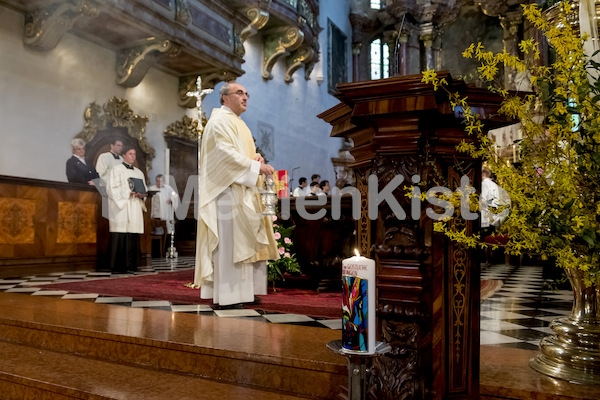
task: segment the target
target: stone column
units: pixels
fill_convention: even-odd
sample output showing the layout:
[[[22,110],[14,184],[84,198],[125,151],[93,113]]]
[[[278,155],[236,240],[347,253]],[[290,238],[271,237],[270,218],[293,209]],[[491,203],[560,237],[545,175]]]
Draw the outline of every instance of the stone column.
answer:
[[[423,52],[421,55],[421,62],[422,70],[431,69],[435,69],[435,59],[433,49],[434,32],[434,28],[433,23],[429,22],[428,23],[424,23],[420,25],[419,39],[423,45]]]
[[[505,51],[512,56],[519,56],[519,29],[522,23],[522,13],[521,9],[516,11],[510,11],[500,18],[504,32],[503,41]],[[515,90],[519,87],[519,82],[516,69],[508,67],[505,67],[504,80],[505,78],[504,86],[506,89]]]
[[[360,80],[359,68],[360,66],[360,55],[362,47],[362,43],[360,42],[353,42],[352,45],[352,78],[353,82],[356,82]]]
[[[407,75],[407,44],[409,36],[407,32],[403,30],[400,34],[398,41],[398,55],[397,59],[398,65],[398,75],[403,76]]]
[[[389,77],[398,75],[398,56],[396,48],[397,35],[397,31],[393,30],[383,32],[383,43],[386,43],[388,45],[389,53]]]

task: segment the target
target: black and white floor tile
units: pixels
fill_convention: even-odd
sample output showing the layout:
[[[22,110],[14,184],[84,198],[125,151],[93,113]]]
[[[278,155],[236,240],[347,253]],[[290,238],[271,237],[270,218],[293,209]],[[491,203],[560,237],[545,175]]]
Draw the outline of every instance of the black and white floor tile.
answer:
[[[550,322],[559,317],[569,315],[571,309],[573,296],[570,290],[552,290],[543,277],[543,269],[539,266],[513,266],[501,264],[482,267],[481,279],[499,279],[503,281],[502,288],[481,304],[480,333],[481,344],[528,349],[536,349],[541,338],[553,332],[549,328]],[[65,273],[55,273],[33,276],[0,279],[0,292],[10,292],[95,302],[100,303],[137,307],[228,318],[241,318],[272,323],[280,323],[336,329],[341,329],[341,319],[326,319],[294,314],[285,314],[243,309],[214,310],[208,305],[191,305],[165,301],[136,299],[129,297],[113,297],[90,293],[85,294],[73,293],[63,290],[44,290],[44,284],[72,282],[96,279],[107,279],[124,277],[129,274],[114,274],[109,272],[80,271]],[[175,261],[166,259],[153,259],[151,267],[141,269],[134,275],[140,275],[193,268],[194,257],[181,257]]]
[[[192,305],[166,301],[137,299],[130,297],[113,297],[90,293],[83,294],[77,293],[70,293],[65,290],[50,290],[44,289],[44,284],[75,282],[87,280],[107,279],[152,274],[160,272],[177,271],[194,268],[195,257],[180,257],[176,260],[162,259],[153,259],[151,267],[140,268],[135,274],[117,274],[109,272],[83,271],[64,273],[53,273],[36,276],[29,276],[0,279],[0,292],[22,293],[38,296],[49,296],[64,299],[72,299],[88,301],[98,303],[137,307],[220,317],[225,318],[241,318],[264,322],[292,324],[334,329],[341,329],[341,319],[326,319],[294,314],[284,314],[259,310],[237,309],[213,310],[210,305]]]
[[[540,339],[553,333],[549,327],[550,322],[557,318],[570,315],[573,298],[572,290],[553,290],[549,281],[545,281],[543,277],[543,268],[539,266],[526,266],[492,265],[487,267],[482,267],[481,279],[500,279],[504,282],[502,288],[492,296],[482,302],[480,316],[480,341],[482,345],[489,345],[527,349],[537,349]]]

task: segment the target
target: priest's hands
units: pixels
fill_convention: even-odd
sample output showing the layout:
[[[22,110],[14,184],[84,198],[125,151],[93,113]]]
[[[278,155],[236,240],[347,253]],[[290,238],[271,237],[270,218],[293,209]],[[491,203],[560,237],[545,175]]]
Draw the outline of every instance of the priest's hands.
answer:
[[[263,174],[267,176],[271,175],[274,173],[274,169],[271,165],[267,164],[261,163],[260,170],[259,169],[260,174]]]
[[[145,199],[147,196],[147,194],[144,194],[135,192],[131,191],[133,192],[130,192],[130,196],[133,197],[139,198],[141,199]]]
[[[274,171],[273,167],[267,164],[265,164],[265,160],[264,159],[260,154],[256,154],[255,158],[254,159],[255,161],[259,161],[261,164],[259,173],[267,176],[272,175]]]

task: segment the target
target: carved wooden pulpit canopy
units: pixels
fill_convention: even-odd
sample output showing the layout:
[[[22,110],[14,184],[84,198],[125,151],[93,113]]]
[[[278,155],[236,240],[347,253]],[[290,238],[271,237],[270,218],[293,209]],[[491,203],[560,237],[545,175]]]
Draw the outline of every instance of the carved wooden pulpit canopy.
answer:
[[[417,196],[410,193],[417,188],[423,193],[437,185],[455,191],[461,184],[461,177],[468,177],[470,184],[479,191],[481,180],[481,161],[457,151],[455,146],[463,140],[472,141],[476,138],[465,133],[461,111],[452,109],[445,90],[434,91],[432,86],[421,82],[421,74],[380,80],[338,85],[340,104],[317,116],[332,125],[331,137],[345,137],[353,140],[354,146],[350,151],[356,161],[352,164],[361,196],[361,218],[357,223],[357,240],[361,253],[375,259],[377,266],[377,339],[392,344],[392,353],[375,359],[368,383],[369,397],[379,399],[461,399],[478,398],[479,350],[479,266],[476,254],[434,230],[434,220],[427,215],[426,208],[432,208],[439,215],[444,210],[416,200]],[[437,75],[448,80],[448,90],[467,97],[474,114],[479,114],[486,131],[511,123],[497,113],[502,98],[486,90],[467,86],[464,82],[452,80],[449,74],[442,72]],[[451,228],[469,233],[480,226],[479,220],[468,221],[458,216],[451,223]],[[369,204],[369,193],[383,201]],[[396,203],[385,197],[385,191],[395,187],[390,196]],[[403,182],[398,185],[398,176],[403,176]],[[372,187],[368,190],[370,175]]]

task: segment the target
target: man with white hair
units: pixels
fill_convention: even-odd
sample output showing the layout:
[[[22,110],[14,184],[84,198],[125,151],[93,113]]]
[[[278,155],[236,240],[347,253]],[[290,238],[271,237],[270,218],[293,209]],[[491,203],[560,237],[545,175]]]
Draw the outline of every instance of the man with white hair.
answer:
[[[71,141],[72,153],[72,157],[69,158],[66,163],[66,173],[68,182],[75,183],[80,183],[94,185],[93,180],[98,178],[99,176],[94,166],[90,163],[88,164],[85,159],[85,148],[86,144],[81,138],[76,138]]]

